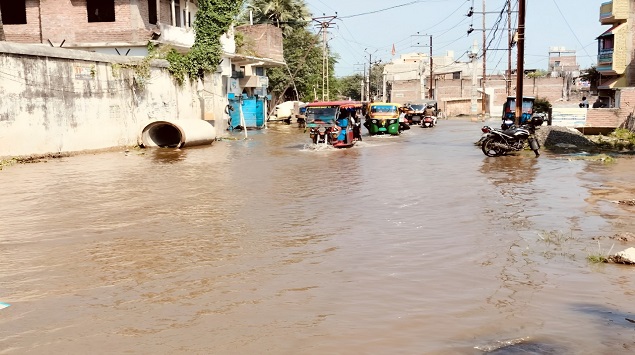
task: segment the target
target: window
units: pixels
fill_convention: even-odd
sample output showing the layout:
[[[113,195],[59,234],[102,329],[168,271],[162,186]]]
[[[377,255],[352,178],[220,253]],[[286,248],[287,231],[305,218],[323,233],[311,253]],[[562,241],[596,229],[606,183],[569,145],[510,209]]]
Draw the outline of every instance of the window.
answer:
[[[87,0],[87,8],[88,22],[115,22],[115,9],[114,0]]]
[[[264,73],[264,67],[255,67],[255,75],[258,76],[262,76],[266,75]]]
[[[26,9],[25,0],[0,0],[0,10],[2,14],[2,20],[4,25],[8,25],[27,24],[26,13]]]
[[[180,4],[175,4],[175,22],[176,20],[175,26],[177,27],[181,27],[180,7],[179,5]]]
[[[149,21],[150,24],[156,24],[157,22],[157,11],[156,0],[148,0]]]

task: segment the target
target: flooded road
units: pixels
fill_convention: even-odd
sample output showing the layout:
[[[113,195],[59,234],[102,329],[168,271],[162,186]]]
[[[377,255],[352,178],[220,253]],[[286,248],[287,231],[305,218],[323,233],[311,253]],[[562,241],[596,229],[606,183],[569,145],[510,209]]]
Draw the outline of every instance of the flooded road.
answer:
[[[10,167],[0,172],[0,301],[12,305],[0,310],[0,354],[73,354],[96,353],[176,354],[519,354],[623,354],[635,352],[635,325],[625,318],[635,318],[635,269],[623,265],[587,263],[586,256],[634,246],[600,237],[633,230],[635,208],[610,201],[633,198],[635,160],[623,157],[610,164],[545,153],[536,160],[532,153],[488,159],[472,143],[479,138],[481,124],[462,121],[442,121],[433,129],[414,128],[399,137],[367,137],[351,150],[307,149],[308,135],[293,126],[282,125],[250,134],[249,140],[219,141],[212,146],[180,150],[149,150],[86,155]]]

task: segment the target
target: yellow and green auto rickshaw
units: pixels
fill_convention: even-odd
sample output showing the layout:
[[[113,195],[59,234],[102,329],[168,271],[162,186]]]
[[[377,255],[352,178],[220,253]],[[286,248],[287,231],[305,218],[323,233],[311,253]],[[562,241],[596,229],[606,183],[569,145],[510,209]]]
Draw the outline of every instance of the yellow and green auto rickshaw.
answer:
[[[364,124],[371,136],[388,134],[393,135],[397,135],[401,134],[399,118],[401,104],[393,103],[376,102],[374,103],[370,103],[368,107]]]

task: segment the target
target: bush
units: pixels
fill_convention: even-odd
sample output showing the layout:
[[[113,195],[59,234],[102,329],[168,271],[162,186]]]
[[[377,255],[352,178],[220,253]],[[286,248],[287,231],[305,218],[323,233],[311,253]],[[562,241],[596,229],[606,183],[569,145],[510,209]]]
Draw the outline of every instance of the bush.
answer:
[[[536,98],[535,103],[534,101],[533,109],[535,113],[548,113],[551,106],[550,102],[545,98]]]

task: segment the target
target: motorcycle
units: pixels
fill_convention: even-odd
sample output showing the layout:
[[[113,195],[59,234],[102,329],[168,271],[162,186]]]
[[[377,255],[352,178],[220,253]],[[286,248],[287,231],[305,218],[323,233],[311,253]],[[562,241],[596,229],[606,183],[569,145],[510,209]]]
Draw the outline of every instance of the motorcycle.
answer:
[[[436,118],[432,116],[424,116],[423,120],[422,118],[421,126],[424,128],[429,128],[434,127],[434,126],[436,123]]]
[[[495,129],[485,126],[481,129],[484,133],[481,144],[481,149],[486,156],[492,157],[496,157],[504,155],[512,151],[520,151],[524,149],[528,146],[534,151],[536,158],[540,155],[540,145],[535,136],[536,129],[544,123],[544,117],[538,114],[531,117],[525,124],[518,127],[512,126],[507,129]]]

